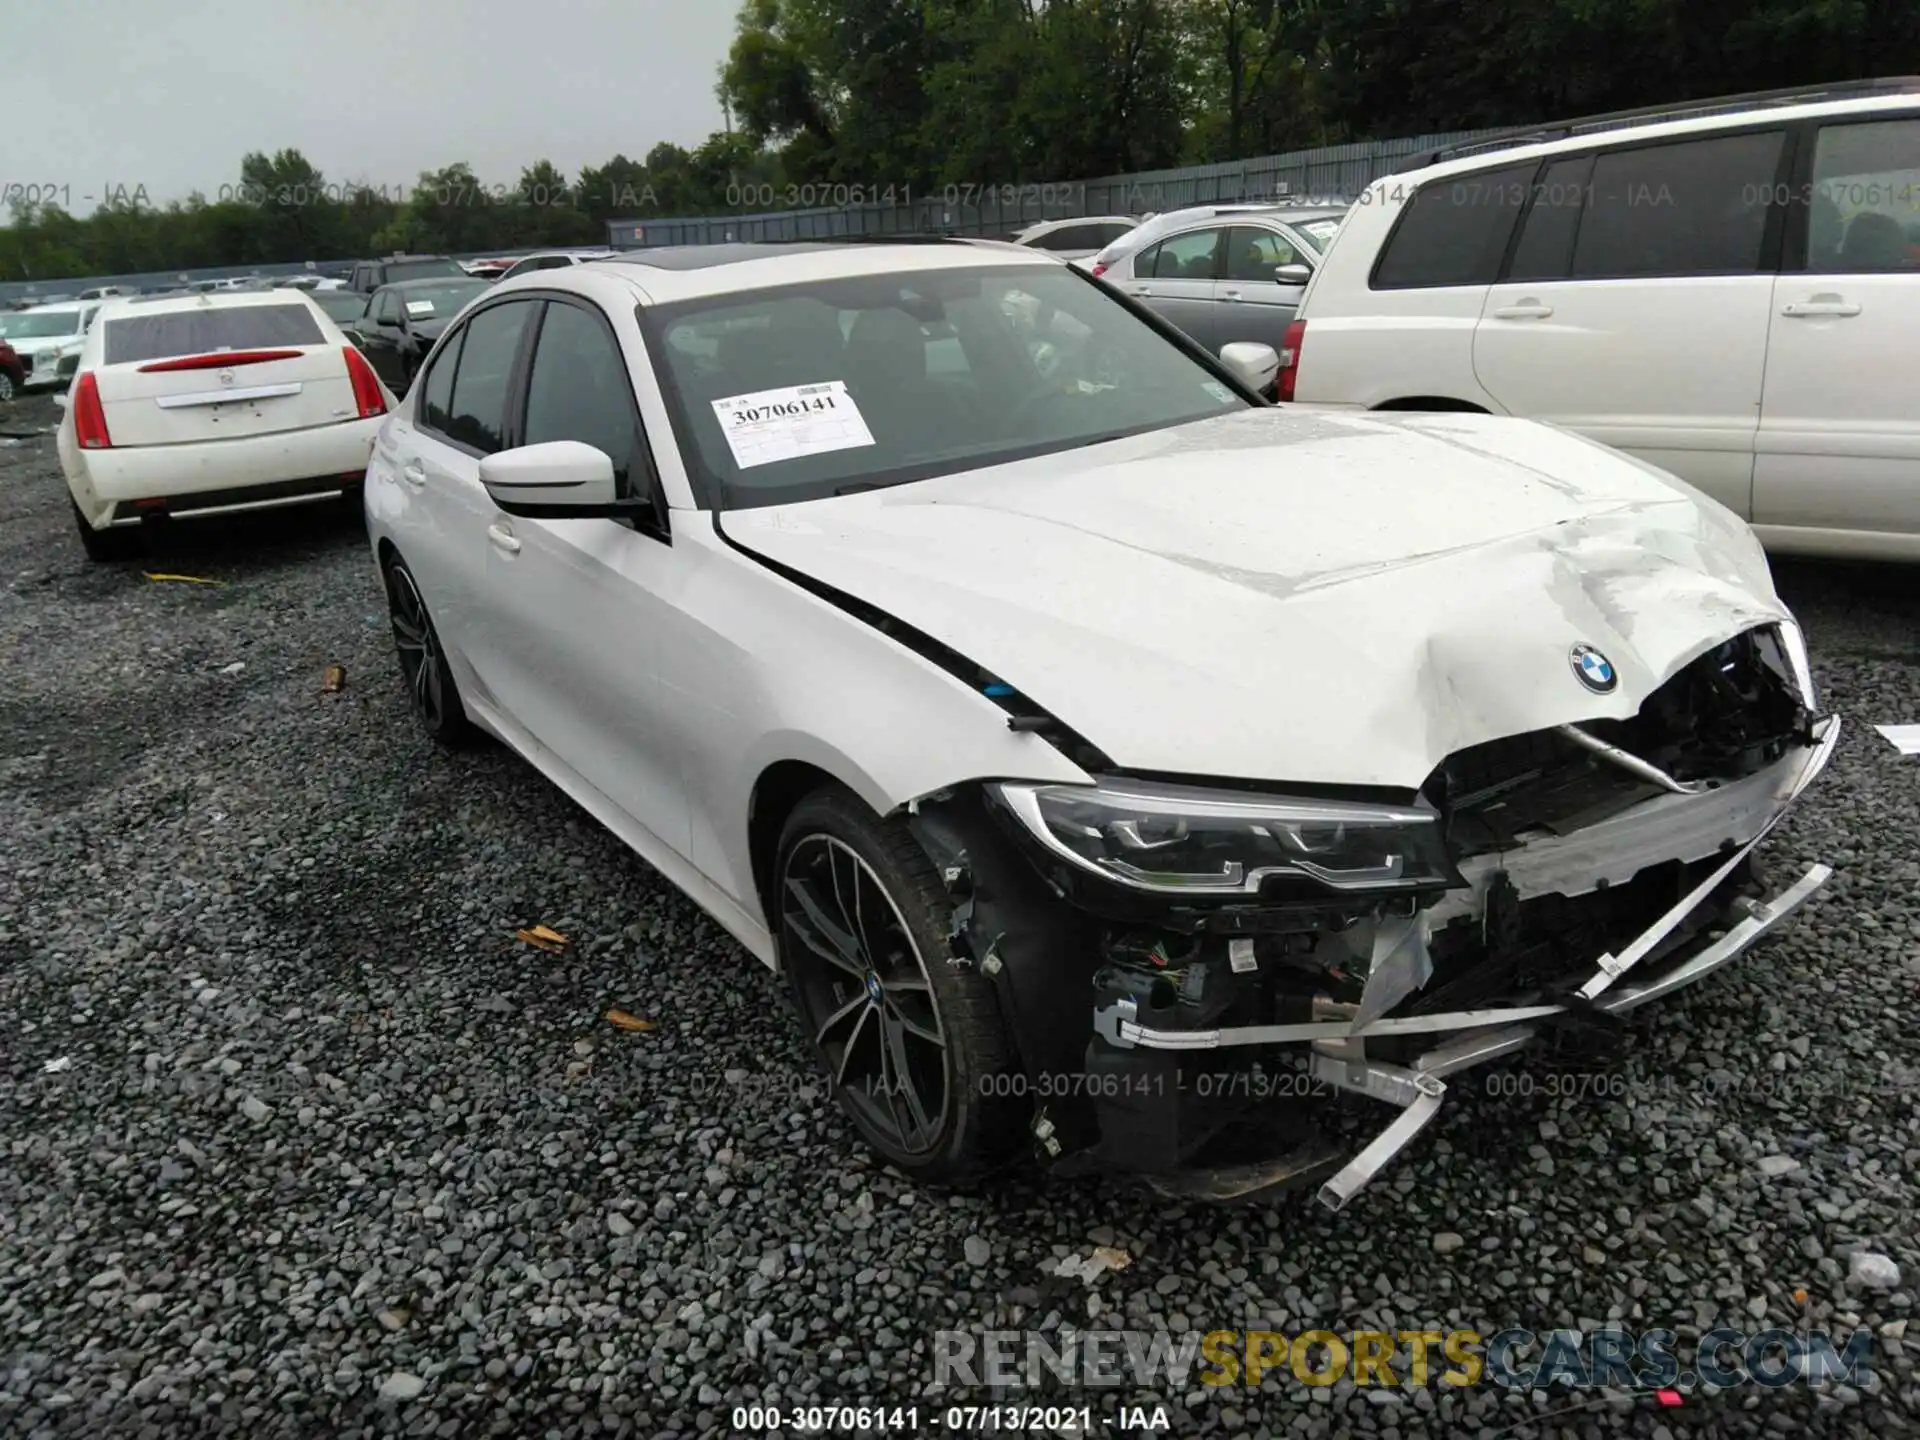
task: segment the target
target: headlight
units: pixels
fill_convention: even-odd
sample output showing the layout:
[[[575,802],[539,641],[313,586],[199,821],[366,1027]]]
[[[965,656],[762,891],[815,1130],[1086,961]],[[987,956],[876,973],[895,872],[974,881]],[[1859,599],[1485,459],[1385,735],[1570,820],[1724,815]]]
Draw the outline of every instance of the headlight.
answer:
[[[1048,851],[1086,871],[1136,890],[1187,895],[1256,896],[1270,876],[1312,882],[1344,892],[1402,892],[1464,884],[1450,860],[1433,809],[1288,798],[1115,779],[1092,786],[1001,784],[988,787]]]
[[[1801,701],[1809,711],[1818,711],[1816,691],[1811,673],[1810,660],[1801,629],[1793,619],[1786,619],[1777,626],[1781,644],[1800,694]]]

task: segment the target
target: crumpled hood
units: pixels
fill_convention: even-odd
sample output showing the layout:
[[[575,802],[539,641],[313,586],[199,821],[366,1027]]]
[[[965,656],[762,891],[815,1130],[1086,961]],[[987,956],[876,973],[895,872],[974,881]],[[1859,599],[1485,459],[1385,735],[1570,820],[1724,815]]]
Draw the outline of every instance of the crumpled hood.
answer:
[[[1752,626],[1786,617],[1756,540],[1731,512],[1664,473],[1552,426],[1477,415],[1360,415],[1264,408],[1081,450],[883,490],[724,515],[727,536],[752,551],[875,606],[941,641],[1028,696],[1126,767],[1194,776],[1418,788],[1448,754],[1475,743],[1589,718],[1630,716],[1659,684],[1706,649]],[[1581,643],[1599,648],[1619,673],[1615,692],[1597,696],[1578,680],[1568,653]]]

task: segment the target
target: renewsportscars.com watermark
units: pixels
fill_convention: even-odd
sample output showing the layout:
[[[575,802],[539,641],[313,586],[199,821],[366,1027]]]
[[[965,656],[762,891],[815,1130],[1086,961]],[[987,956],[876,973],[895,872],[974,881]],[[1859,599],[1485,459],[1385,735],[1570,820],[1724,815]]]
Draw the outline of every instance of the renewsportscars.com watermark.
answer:
[[[1724,1389],[1750,1384],[1776,1389],[1797,1384],[1871,1387],[1872,1332],[1859,1328],[1840,1341],[1826,1331],[1712,1329],[1687,1342],[1676,1331],[1602,1328],[1590,1331],[1510,1329],[1490,1334],[1472,1330],[1326,1331],[1220,1330],[1174,1334],[1163,1331],[937,1331],[933,1338],[933,1380],[943,1384],[1018,1389],[1047,1385],[1161,1387],[1182,1394],[1196,1386],[1256,1388],[1272,1378],[1322,1388],[1348,1379],[1357,1387],[1469,1387],[1490,1383],[1509,1388]]]

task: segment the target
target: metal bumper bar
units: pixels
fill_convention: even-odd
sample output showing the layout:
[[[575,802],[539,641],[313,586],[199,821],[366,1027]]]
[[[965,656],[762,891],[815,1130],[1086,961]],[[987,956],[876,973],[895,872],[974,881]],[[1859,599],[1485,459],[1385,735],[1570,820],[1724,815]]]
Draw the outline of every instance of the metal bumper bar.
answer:
[[[1513,1053],[1538,1037],[1544,1021],[1568,1012],[1567,1005],[1543,1004],[1383,1018],[1359,1025],[1348,1019],[1190,1031],[1163,1030],[1140,1024],[1135,1002],[1125,998],[1095,1013],[1094,1027],[1111,1045],[1171,1050],[1205,1050],[1251,1045],[1312,1044],[1312,1074],[1332,1086],[1365,1094],[1400,1107],[1401,1114],[1318,1192],[1322,1203],[1339,1210],[1434,1119],[1445,1093],[1444,1076]],[[1689,917],[1779,822],[1831,759],[1841,732],[1839,717],[1828,717],[1766,823],[1687,895],[1617,955],[1602,955],[1578,994],[1598,1010],[1621,1014],[1694,983],[1749,949],[1830,879],[1831,868],[1817,864],[1766,903],[1736,902],[1737,924],[1672,970],[1638,985],[1618,983]],[[1453,1037],[1409,1067],[1388,1066],[1364,1058],[1366,1038],[1443,1033]]]

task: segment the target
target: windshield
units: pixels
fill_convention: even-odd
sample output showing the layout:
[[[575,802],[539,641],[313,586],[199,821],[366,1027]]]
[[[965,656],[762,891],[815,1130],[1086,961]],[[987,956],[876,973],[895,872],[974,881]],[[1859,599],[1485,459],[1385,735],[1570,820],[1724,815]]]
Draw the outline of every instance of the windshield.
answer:
[[[665,394],[700,488],[717,508],[735,509],[800,501],[968,470],[1193,421],[1250,406],[1229,384],[1076,271],[1025,266],[895,273],[740,293],[641,310]]]
[[[492,288],[487,282],[479,280],[464,280],[444,285],[412,287],[396,292],[409,318],[419,320],[450,317],[477,295]]]
[[[66,336],[82,333],[82,319],[84,311],[18,312],[0,315],[0,336],[9,340],[32,339]]]
[[[336,322],[360,318],[366,310],[366,297],[355,292],[343,291],[316,292],[312,298],[328,316]]]
[[[441,276],[464,277],[465,273],[455,261],[448,259],[428,259],[424,260],[391,262],[384,265],[385,277],[388,283],[417,278],[431,278]]]
[[[1323,255],[1340,227],[1341,220],[1336,218],[1325,218],[1298,223],[1292,228],[1317,252]]]

